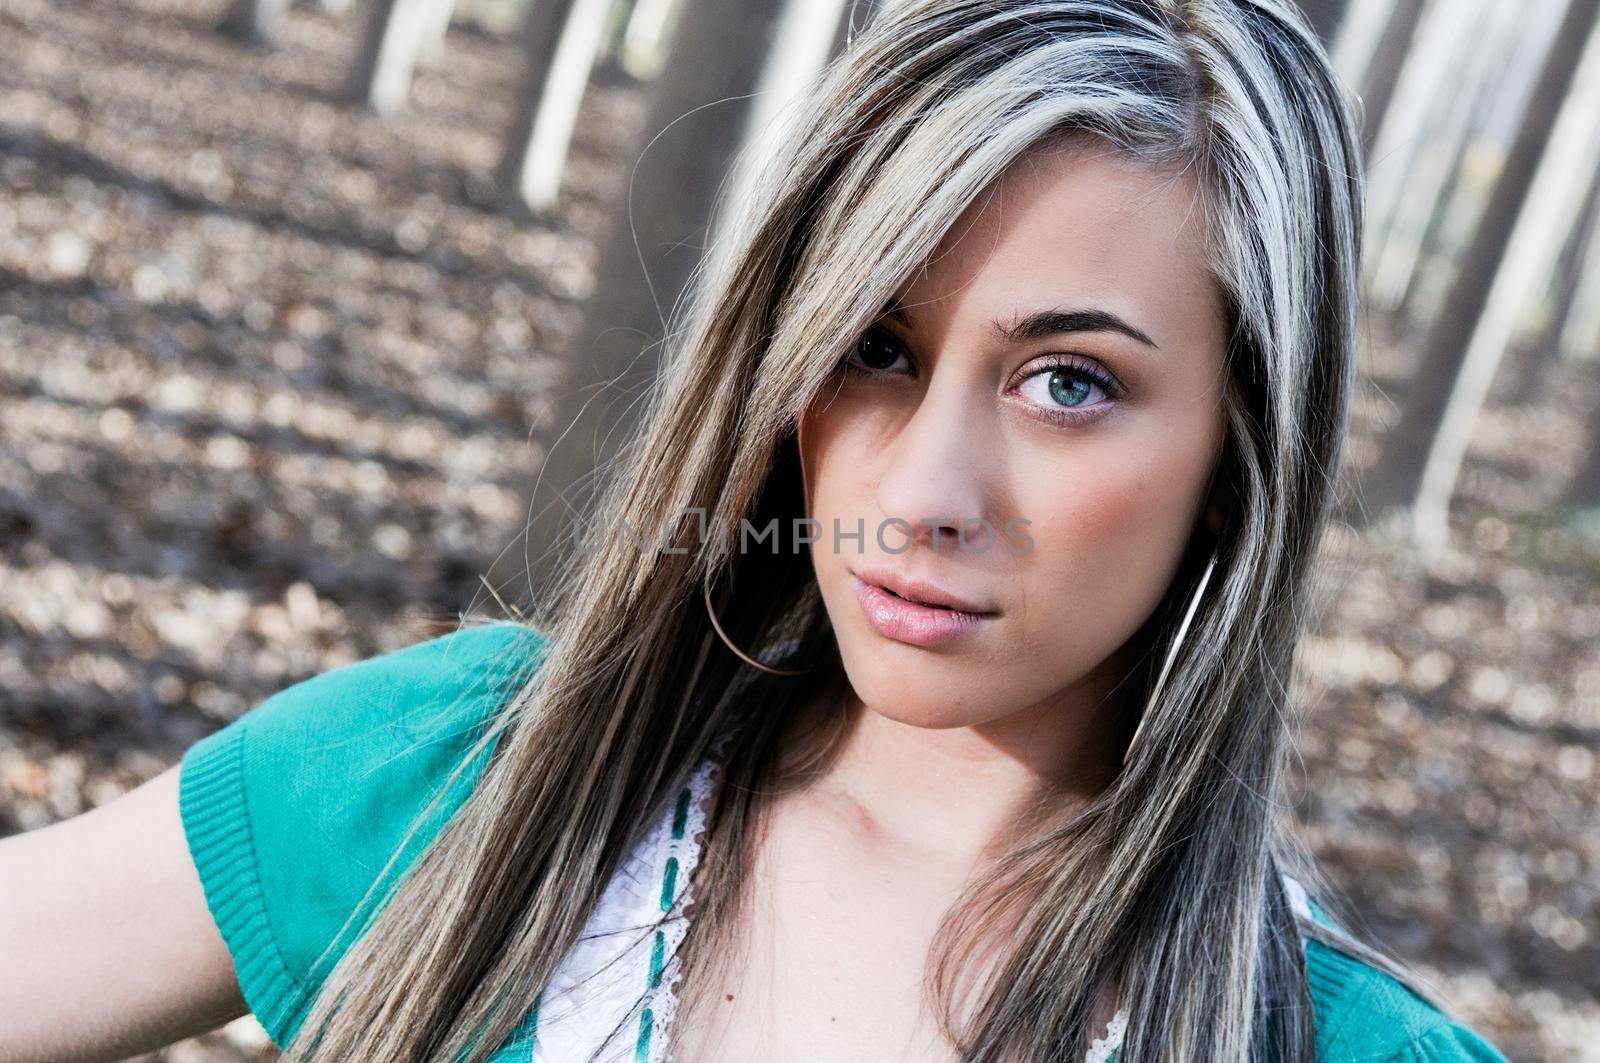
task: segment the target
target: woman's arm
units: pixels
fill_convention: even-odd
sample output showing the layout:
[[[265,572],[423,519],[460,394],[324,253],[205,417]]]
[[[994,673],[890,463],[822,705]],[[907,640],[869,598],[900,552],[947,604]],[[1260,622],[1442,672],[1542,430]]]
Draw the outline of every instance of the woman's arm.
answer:
[[[228,950],[212,918],[187,846],[179,815],[178,770],[175,766],[108,804],[59,823],[0,841],[0,1063],[116,1060],[214,1028],[247,1012]]]

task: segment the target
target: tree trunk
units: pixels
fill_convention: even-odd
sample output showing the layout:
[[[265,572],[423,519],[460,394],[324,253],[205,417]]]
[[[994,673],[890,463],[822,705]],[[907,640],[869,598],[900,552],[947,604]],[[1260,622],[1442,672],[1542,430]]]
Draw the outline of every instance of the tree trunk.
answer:
[[[1484,132],[1508,97],[1519,114],[1526,102],[1527,74],[1514,81],[1505,71],[1535,69],[1562,12],[1556,8],[1548,25],[1530,29],[1529,55],[1521,55],[1524,42],[1518,41],[1519,63],[1481,47],[1481,41],[1518,33],[1517,18],[1477,3],[1461,18],[1450,5],[1431,4],[1396,92],[1399,105],[1391,107],[1374,152],[1384,157],[1374,172],[1388,171],[1389,184],[1398,184],[1392,207],[1394,222],[1381,244],[1371,276],[1368,303],[1422,327],[1433,320],[1441,294],[1431,284],[1438,261],[1452,267],[1472,233],[1459,234],[1459,203],[1481,199],[1469,165]],[[1433,102],[1422,112],[1404,106],[1407,94],[1426,93]],[[1416,146],[1402,161],[1400,154],[1408,143]],[[1448,20],[1443,34],[1433,20]],[[1435,61],[1422,62],[1431,51]]]
[[[624,28],[617,58],[618,65],[630,76],[637,80],[651,80],[660,74],[666,52],[670,47],[670,35],[679,15],[679,7],[686,0],[637,0]]]
[[[421,49],[430,55],[435,55],[442,51],[455,10],[455,0],[433,0],[428,12],[426,22],[421,35]]]
[[[577,116],[601,44],[612,0],[537,0],[528,8],[523,27],[523,63],[513,113],[505,134],[497,178],[503,195],[516,198],[533,211],[548,210],[556,201]]]
[[[609,84],[616,84],[633,80],[631,76],[621,63],[621,53],[624,46],[627,30],[637,8],[637,0],[616,0],[610,8],[597,52],[591,79]]]
[[[653,84],[647,117],[634,150],[627,153],[630,175],[599,244],[594,288],[556,395],[555,444],[548,448],[532,503],[525,569],[495,573],[490,582],[539,601],[554,574],[570,562],[581,523],[593,504],[596,471],[605,469],[625,435],[635,426],[637,400],[653,385],[659,356],[656,347],[702,253],[717,190],[746,130],[752,92],[760,79],[784,5],[778,0],[685,0],[661,77]]]
[[[1429,6],[1408,59],[1401,68],[1394,101],[1381,128],[1373,130],[1384,165],[1369,167],[1367,188],[1366,275],[1370,282],[1367,305],[1392,310],[1415,268],[1421,230],[1453,171],[1440,157],[1458,158],[1476,98],[1482,94],[1482,79],[1474,76],[1481,50],[1470,50],[1466,43],[1490,15],[1484,4],[1474,4],[1468,17],[1451,17],[1452,9],[1436,4]],[[1460,82],[1471,91],[1445,92],[1443,71],[1453,66],[1461,70]]]
[[[1569,485],[1564,498],[1564,504],[1573,509],[1600,508],[1600,429],[1591,428],[1588,453],[1585,461]]]
[[[1587,246],[1577,265],[1576,288],[1573,302],[1557,339],[1561,358],[1569,360],[1593,358],[1600,349],[1600,219],[1597,219],[1596,228],[1590,235]],[[1600,213],[1600,204],[1596,208]]]
[[[1401,71],[1410,52],[1425,6],[1425,0],[1396,0],[1363,78],[1361,96],[1363,104],[1363,144],[1366,156],[1370,159],[1378,132],[1392,102]]]
[[[787,0],[755,91],[740,150],[727,179],[727,191],[722,198],[723,208],[730,211],[746,200],[756,175],[767,167],[776,151],[788,140],[787,126],[795,117],[801,94],[811,91],[815,79],[843,41],[843,29],[849,18],[849,0]],[[713,217],[710,232],[724,231],[723,219]]]
[[[1600,166],[1595,166],[1575,216],[1575,220],[1559,256],[1550,292],[1550,306],[1539,329],[1528,345],[1523,372],[1513,388],[1511,401],[1517,404],[1532,403],[1541,395],[1552,364],[1560,359],[1562,352],[1561,340],[1567,325],[1574,315],[1587,251],[1597,236],[1597,224],[1600,220]]]
[[[234,0],[217,26],[218,30],[227,36],[252,44],[268,44],[272,42],[280,19],[288,4],[288,0]]]
[[[1504,269],[1506,255],[1533,183],[1544,167],[1551,138],[1600,13],[1600,0],[1570,0],[1559,28],[1543,62],[1519,128],[1475,234],[1404,394],[1398,423],[1384,441],[1380,462],[1361,489],[1361,501],[1369,519],[1378,519],[1388,508],[1411,506],[1415,539],[1425,549],[1436,549],[1444,540],[1446,511],[1470,431],[1510,332],[1516,305],[1511,290],[1520,271]],[[1518,256],[1532,263],[1542,251],[1532,238]]]
[[[373,0],[364,23],[361,42],[347,86],[347,97],[384,115],[400,110],[407,104],[417,57],[431,27],[439,21],[437,5],[451,0]]]
[[[1457,198],[1471,195],[1468,177],[1469,154],[1474,147],[1473,133],[1480,128],[1489,108],[1485,99],[1474,99],[1472,93],[1463,92],[1461,106],[1448,109],[1429,136],[1434,140],[1405,176],[1410,187],[1405,190],[1403,202],[1421,220],[1413,239],[1385,249],[1384,270],[1375,274],[1373,292],[1383,291],[1383,296],[1372,299],[1372,305],[1381,305],[1401,319],[1423,322],[1427,309],[1416,304],[1426,294],[1430,268],[1442,256],[1450,257]]]

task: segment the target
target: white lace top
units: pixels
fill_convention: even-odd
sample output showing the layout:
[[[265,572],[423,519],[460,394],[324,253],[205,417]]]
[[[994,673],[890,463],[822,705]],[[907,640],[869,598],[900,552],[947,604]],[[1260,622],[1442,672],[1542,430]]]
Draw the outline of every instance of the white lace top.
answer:
[[[691,903],[690,880],[696,866],[717,771],[716,762],[709,756],[691,777],[665,815],[645,833],[608,886],[582,934],[536,1002],[520,1044],[531,1042],[530,1057],[536,1063],[666,1063],[666,1033],[677,1009],[678,947],[689,925],[681,913],[653,930],[650,926],[677,901],[680,913]],[[1121,1043],[1129,1015],[1120,1008],[1086,1053],[1084,1063],[1105,1063]],[[1310,917],[1306,894],[1299,881],[1284,875],[1285,889],[1295,909]]]
[[[689,882],[697,864],[717,764],[707,757],[664,815],[644,834],[607,887],[578,940],[538,998],[533,1014],[531,1059],[541,1063],[664,1063],[667,1029],[676,1011],[677,949],[688,927],[687,917],[679,914],[652,930],[652,924],[677,901],[679,913],[690,904]]]

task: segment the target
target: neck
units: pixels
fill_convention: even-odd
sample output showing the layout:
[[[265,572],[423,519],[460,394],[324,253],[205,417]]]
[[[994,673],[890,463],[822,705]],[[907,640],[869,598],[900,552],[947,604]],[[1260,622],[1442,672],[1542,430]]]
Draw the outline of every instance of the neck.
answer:
[[[908,723],[863,702],[847,687],[844,694],[842,736],[832,756],[802,786],[812,795],[841,803],[863,832],[876,843],[916,853],[921,857],[965,866],[997,855],[1020,836],[1040,810],[1052,817],[1087,803],[1109,783],[1120,763],[1109,698],[1095,682],[1069,696],[1059,696],[986,722],[938,729]]]

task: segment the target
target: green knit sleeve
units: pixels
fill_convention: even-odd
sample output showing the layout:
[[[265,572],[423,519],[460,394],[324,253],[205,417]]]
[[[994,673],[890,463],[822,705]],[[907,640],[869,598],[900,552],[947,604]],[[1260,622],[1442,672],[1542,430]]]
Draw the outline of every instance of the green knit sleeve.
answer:
[[[1508,1063],[1506,1057],[1472,1029],[1451,1019],[1386,972],[1316,940],[1306,942],[1306,968],[1314,1009],[1317,1060],[1335,1063],[1382,1059],[1386,1063]],[[1316,921],[1335,928],[1340,925],[1324,907],[1308,896],[1307,903]]]
[[[246,1003],[279,1047],[287,1045],[326,976],[403,871],[468,795],[488,755],[485,748],[452,780],[491,717],[544,657],[547,639],[521,623],[502,621],[462,629],[316,675],[282,689],[183,753],[178,799],[183,828],[211,912],[232,956]],[[380,874],[419,813],[439,793],[444,793],[387,873]]]
[[[1434,1027],[1417,1037],[1393,1059],[1392,1063],[1509,1063],[1508,1058],[1480,1035],[1468,1027],[1456,1022],[1448,1022]]]

